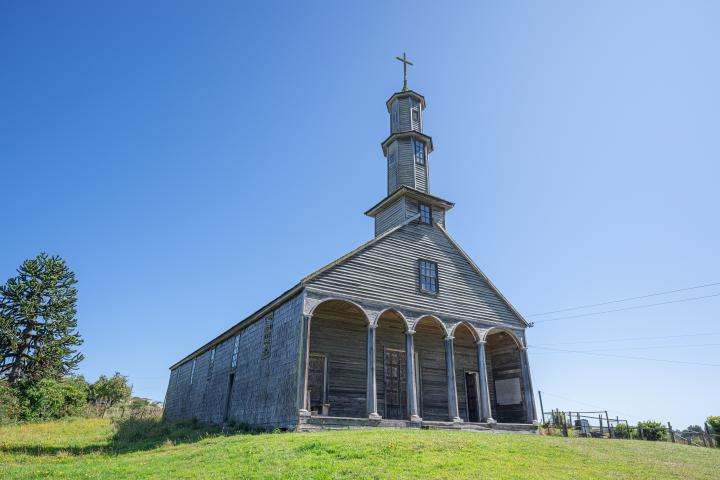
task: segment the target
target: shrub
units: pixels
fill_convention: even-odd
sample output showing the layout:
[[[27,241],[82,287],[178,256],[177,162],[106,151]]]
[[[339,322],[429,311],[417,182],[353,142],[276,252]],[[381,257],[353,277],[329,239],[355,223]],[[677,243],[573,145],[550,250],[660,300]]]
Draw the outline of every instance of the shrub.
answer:
[[[714,436],[715,443],[718,448],[720,448],[720,416],[708,416],[706,421],[710,428],[711,432]]]
[[[652,441],[659,441],[667,439],[667,432],[665,426],[658,422],[650,420],[643,422],[638,422],[637,426],[639,431],[642,431],[642,439]]]
[[[631,433],[627,425],[623,423],[620,423],[613,428],[613,434],[615,438],[626,439],[631,438]]]
[[[9,387],[6,381],[0,379],[0,424],[15,422],[20,417],[20,403],[15,390]]]
[[[25,420],[52,419],[81,414],[87,402],[88,388],[87,384],[82,377],[69,377],[61,380],[44,379],[29,385],[24,385],[20,388],[21,406],[21,418]]]

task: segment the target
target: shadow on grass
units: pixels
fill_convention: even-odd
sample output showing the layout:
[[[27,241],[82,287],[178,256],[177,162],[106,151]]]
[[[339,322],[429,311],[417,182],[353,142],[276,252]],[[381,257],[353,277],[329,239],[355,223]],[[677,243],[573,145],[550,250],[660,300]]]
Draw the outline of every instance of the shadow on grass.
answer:
[[[245,425],[224,427],[213,425],[207,425],[194,421],[166,421],[159,419],[147,419],[129,418],[115,422],[115,432],[108,443],[79,446],[50,446],[36,445],[0,446],[0,452],[12,454],[22,454],[36,456],[67,456],[101,453],[112,455],[118,455],[138,451],[150,450],[165,445],[175,445],[196,442],[206,438],[242,434],[250,434],[265,433],[265,430],[254,429]]]

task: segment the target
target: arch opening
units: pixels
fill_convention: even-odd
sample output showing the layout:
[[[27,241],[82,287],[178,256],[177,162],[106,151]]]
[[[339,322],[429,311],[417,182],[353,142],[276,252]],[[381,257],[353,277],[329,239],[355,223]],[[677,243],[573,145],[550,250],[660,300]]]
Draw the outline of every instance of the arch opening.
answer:
[[[477,334],[468,324],[463,323],[454,328],[454,357],[456,384],[459,416],[466,422],[480,422],[480,417],[478,360],[477,353]]]
[[[508,423],[525,423],[527,394],[525,391],[521,368],[522,364],[520,354],[519,341],[515,335],[508,331],[500,329],[493,329],[487,333],[485,350],[490,397],[491,415],[497,422]]]
[[[403,317],[397,312],[393,310],[386,310],[378,318],[375,336],[377,404],[379,413],[383,418],[392,419],[406,419],[408,414],[407,395],[406,341],[405,343],[406,322]]]
[[[356,304],[342,300],[327,300],[314,308],[310,327],[307,392],[308,408],[313,415],[323,415],[362,418],[367,418],[367,330],[369,322],[366,315]]]
[[[444,421],[448,420],[448,386],[444,339],[448,333],[441,321],[433,317],[423,317],[416,323],[415,328],[416,380],[418,395],[418,407],[421,417],[425,420],[431,420]]]

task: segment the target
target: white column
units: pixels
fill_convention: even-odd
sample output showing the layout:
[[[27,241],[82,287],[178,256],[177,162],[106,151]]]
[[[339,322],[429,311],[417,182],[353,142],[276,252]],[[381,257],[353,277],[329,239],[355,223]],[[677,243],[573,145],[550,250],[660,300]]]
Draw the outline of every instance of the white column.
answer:
[[[382,417],[378,414],[377,409],[376,379],[375,368],[376,361],[375,356],[375,333],[376,325],[370,324],[368,325],[367,346],[367,404],[368,418],[372,420],[380,420]]]
[[[486,340],[478,340],[477,345],[478,369],[479,379],[480,411],[481,421],[491,423],[495,422],[491,415],[491,408],[489,386],[485,353]]]
[[[454,337],[448,335],[445,339],[445,351],[447,375],[448,387],[448,398],[449,418],[454,422],[462,422],[463,420],[459,416],[455,373],[454,364],[454,348],[453,343]]]
[[[423,421],[418,414],[417,388],[414,359],[415,359],[414,350],[414,330],[406,330],[406,370],[408,410],[410,421],[415,422]]]

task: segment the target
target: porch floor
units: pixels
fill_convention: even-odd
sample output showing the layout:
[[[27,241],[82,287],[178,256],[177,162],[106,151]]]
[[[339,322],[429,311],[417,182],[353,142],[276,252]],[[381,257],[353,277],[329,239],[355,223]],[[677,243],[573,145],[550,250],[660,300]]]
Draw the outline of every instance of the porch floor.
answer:
[[[341,429],[397,428],[439,429],[450,430],[483,431],[500,433],[505,432],[528,433],[537,433],[537,426],[532,424],[514,423],[495,423],[491,424],[480,422],[423,421],[419,422],[412,422],[408,420],[385,419],[373,420],[366,418],[339,417],[316,415],[301,417],[297,430],[302,431],[336,430]]]

